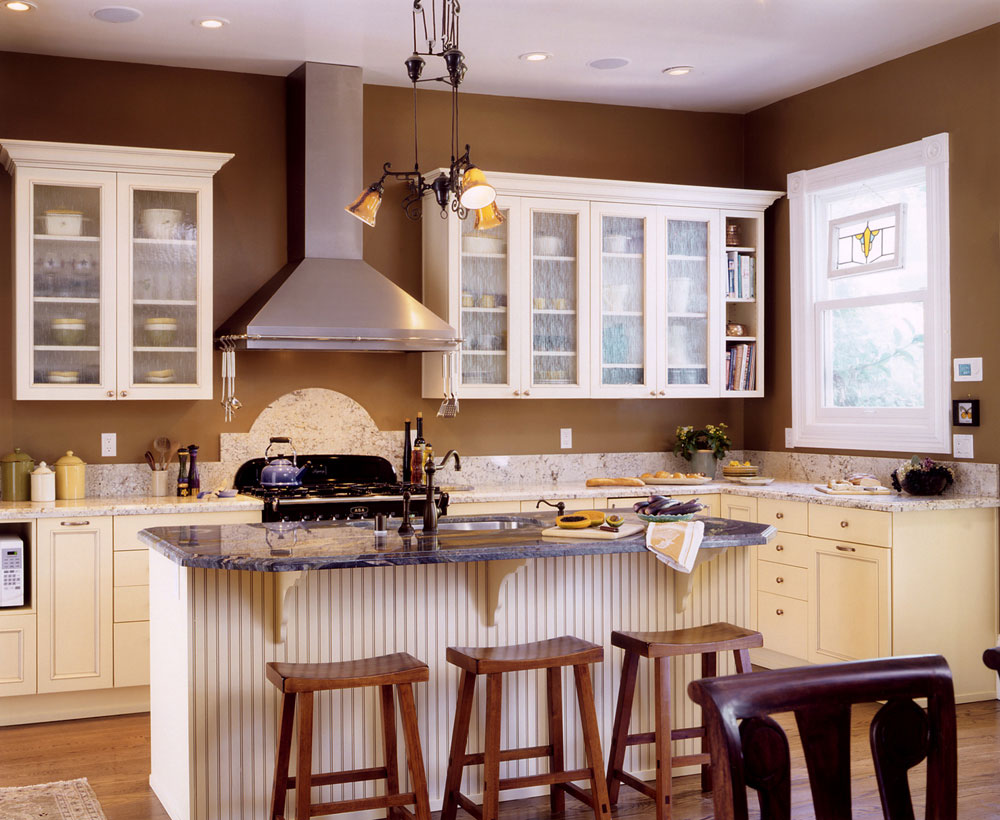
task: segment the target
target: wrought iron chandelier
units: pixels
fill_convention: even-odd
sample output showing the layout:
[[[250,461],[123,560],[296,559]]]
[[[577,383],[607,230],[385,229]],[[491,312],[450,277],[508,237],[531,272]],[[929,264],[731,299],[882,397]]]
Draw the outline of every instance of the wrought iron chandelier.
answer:
[[[384,163],[381,178],[366,188],[356,200],[344,209],[370,226],[374,226],[377,212],[381,204],[386,177],[403,180],[408,184],[408,192],[401,205],[409,220],[421,219],[425,192],[432,191],[440,210],[440,216],[447,219],[449,209],[464,220],[470,211],[475,211],[475,229],[484,229],[500,225],[504,219],[495,204],[496,192],[483,173],[470,159],[470,147],[466,144],[460,156],[458,88],[465,76],[467,68],[464,55],[459,47],[459,17],[461,9],[459,0],[443,0],[439,21],[436,0],[431,0],[430,30],[423,0],[414,0],[412,13],[413,31],[413,53],[404,63],[413,88],[414,140],[414,166],[412,170],[394,171],[390,162]],[[427,182],[420,169],[418,147],[417,85],[424,82],[443,82],[451,87],[451,161],[448,171]],[[446,74],[424,79],[422,75],[426,62],[424,57],[440,57],[444,62]],[[421,43],[427,43],[425,52],[418,49],[418,32],[422,32]]]

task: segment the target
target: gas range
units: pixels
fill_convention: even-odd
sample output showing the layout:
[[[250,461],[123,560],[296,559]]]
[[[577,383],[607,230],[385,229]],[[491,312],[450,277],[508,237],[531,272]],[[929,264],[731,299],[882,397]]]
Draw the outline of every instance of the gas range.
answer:
[[[369,518],[378,513],[399,517],[403,511],[403,492],[411,494],[410,509],[412,514],[422,517],[426,498],[426,486],[398,482],[394,468],[386,459],[376,456],[340,454],[299,455],[298,464],[307,468],[301,477],[301,487],[265,487],[260,485],[260,474],[267,461],[263,458],[250,459],[236,473],[235,486],[240,493],[264,500],[263,522],[286,521],[315,521]],[[447,513],[448,495],[435,488],[434,497],[440,516]]]

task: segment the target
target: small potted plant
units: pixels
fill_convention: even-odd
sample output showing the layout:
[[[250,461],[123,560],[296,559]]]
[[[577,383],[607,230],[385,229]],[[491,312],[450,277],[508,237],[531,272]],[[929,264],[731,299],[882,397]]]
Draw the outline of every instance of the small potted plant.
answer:
[[[918,456],[914,455],[911,460],[903,464],[891,473],[892,486],[898,491],[905,491],[910,494],[923,496],[938,495],[954,483],[954,474],[951,468],[945,465],[937,463],[928,458],[922,459]]]
[[[727,434],[727,424],[721,423],[717,425],[708,425],[702,429],[696,429],[691,426],[680,426],[675,430],[677,439],[673,448],[674,453],[679,455],[691,462],[693,472],[702,473],[708,477],[714,478],[718,460],[724,458],[732,443]]]

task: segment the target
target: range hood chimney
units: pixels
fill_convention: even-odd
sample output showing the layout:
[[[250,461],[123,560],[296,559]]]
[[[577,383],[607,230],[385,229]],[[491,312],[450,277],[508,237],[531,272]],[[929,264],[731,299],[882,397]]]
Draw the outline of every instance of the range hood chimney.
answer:
[[[222,326],[219,337],[250,349],[279,350],[301,349],[351,351],[452,351],[458,349],[458,332],[417,300],[362,260],[363,224],[343,209],[362,187],[363,127],[362,71],[360,67],[305,63],[287,78],[287,192],[289,263],[265,284]]]

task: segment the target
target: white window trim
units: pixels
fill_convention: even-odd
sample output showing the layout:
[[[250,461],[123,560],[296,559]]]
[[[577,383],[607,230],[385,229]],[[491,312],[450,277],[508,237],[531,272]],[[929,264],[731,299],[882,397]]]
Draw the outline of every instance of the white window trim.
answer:
[[[790,210],[790,271],[792,366],[792,439],[794,447],[940,453],[951,452],[950,400],[951,382],[949,203],[949,135],[943,132],[912,143],[806,171],[787,175]],[[813,292],[815,281],[811,268],[815,253],[813,195],[824,190],[922,166],[926,170],[928,237],[927,262],[927,291],[925,297],[925,380],[929,405],[921,410],[822,408],[822,350],[817,339]]]

